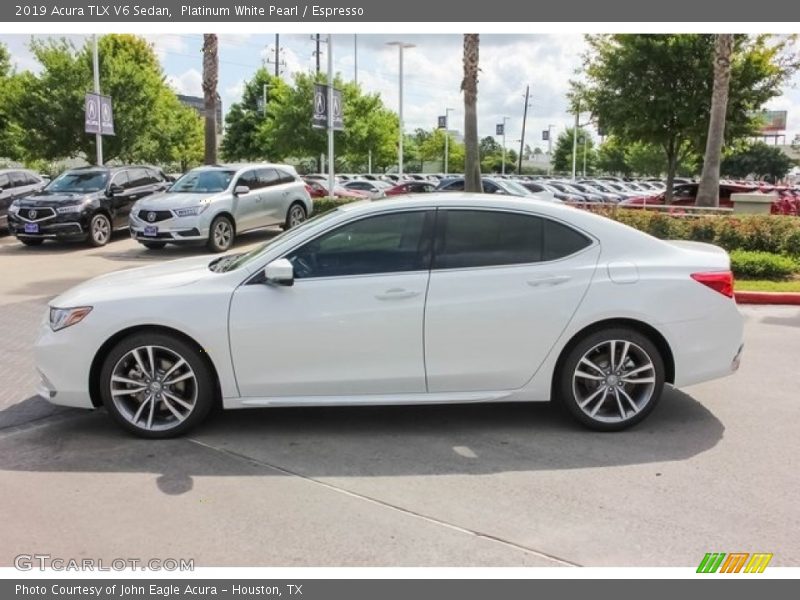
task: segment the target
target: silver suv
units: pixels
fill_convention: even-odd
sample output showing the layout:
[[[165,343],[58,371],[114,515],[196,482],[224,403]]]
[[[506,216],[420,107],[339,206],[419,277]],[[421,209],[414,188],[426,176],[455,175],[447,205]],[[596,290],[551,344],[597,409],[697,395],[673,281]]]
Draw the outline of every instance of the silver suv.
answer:
[[[212,252],[225,252],[231,247],[237,234],[250,230],[279,224],[287,229],[295,226],[304,221],[313,211],[312,201],[303,182],[292,166],[276,164],[246,164],[198,167],[180,177],[165,193],[146,197],[134,205],[130,217],[131,236],[149,249],[161,249],[168,243],[180,243],[204,241]]]

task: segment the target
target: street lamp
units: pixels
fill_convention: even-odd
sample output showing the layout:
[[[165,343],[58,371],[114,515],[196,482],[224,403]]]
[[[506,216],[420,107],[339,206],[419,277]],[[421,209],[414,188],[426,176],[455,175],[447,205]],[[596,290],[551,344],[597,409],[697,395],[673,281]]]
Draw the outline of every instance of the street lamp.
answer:
[[[398,157],[398,175],[402,178],[403,170],[403,136],[404,132],[403,117],[403,59],[404,49],[416,47],[415,45],[398,41],[394,41],[386,43],[391,46],[397,46],[399,50],[399,134]]]
[[[502,131],[502,141],[503,139],[502,148],[502,161],[501,174],[505,175],[506,143],[506,122],[511,119],[506,116],[502,116],[502,123],[503,124]]]
[[[444,175],[448,175],[449,151],[449,112],[453,112],[455,110],[451,108],[446,108],[445,121],[445,138],[444,161]]]

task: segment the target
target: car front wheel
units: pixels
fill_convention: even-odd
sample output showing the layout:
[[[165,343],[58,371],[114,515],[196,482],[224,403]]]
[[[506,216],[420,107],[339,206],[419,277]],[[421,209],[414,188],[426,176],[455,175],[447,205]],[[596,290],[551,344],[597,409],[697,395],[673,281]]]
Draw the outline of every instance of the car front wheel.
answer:
[[[183,434],[204,420],[213,405],[215,391],[214,380],[198,349],[178,338],[167,334],[151,332],[135,334],[121,341],[108,355],[102,367],[100,377],[100,390],[103,403],[116,422],[128,431],[145,438],[168,438]]]
[[[91,218],[89,226],[88,236],[87,240],[90,246],[95,247],[105,246],[110,241],[112,230],[112,225],[110,220],[106,214],[102,213],[97,213]]]
[[[665,372],[663,360],[656,346],[645,336],[635,330],[626,328],[610,328],[595,332],[581,339],[570,351],[562,362],[556,381],[556,397],[577,420],[589,428],[601,431],[615,431],[625,429],[643,420],[655,407],[661,396],[665,379]]]
[[[235,229],[233,223],[228,217],[222,215],[214,218],[210,226],[209,235],[207,246],[213,252],[226,252],[233,244],[235,233]]]

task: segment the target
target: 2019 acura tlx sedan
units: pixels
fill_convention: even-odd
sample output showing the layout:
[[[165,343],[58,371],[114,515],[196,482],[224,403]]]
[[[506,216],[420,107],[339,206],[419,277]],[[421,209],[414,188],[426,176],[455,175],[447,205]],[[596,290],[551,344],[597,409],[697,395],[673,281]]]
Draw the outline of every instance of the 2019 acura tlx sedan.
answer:
[[[57,404],[89,408],[104,406],[121,427],[150,438],[179,435],[201,422],[217,402],[225,408],[328,405],[409,404],[556,400],[584,424],[598,430],[619,430],[641,421],[655,408],[665,384],[683,386],[728,375],[737,369],[742,348],[743,323],[733,298],[729,258],[721,248],[699,243],[662,241],[606,218],[543,200],[436,192],[419,197],[349,205],[313,218],[247,253],[185,259],[103,275],[54,298],[35,345],[41,396]]]

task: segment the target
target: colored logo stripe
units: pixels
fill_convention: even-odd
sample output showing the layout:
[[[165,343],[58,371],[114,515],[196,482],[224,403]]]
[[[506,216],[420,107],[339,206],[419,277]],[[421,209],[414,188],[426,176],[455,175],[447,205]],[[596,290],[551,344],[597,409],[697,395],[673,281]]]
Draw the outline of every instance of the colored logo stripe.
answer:
[[[746,573],[763,573],[766,568],[773,557],[773,553],[754,553],[751,557],[744,571]]]
[[[698,573],[738,573],[743,571],[745,573],[763,573],[773,557],[773,553],[756,553],[752,554],[746,553],[706,553],[696,571]]]

